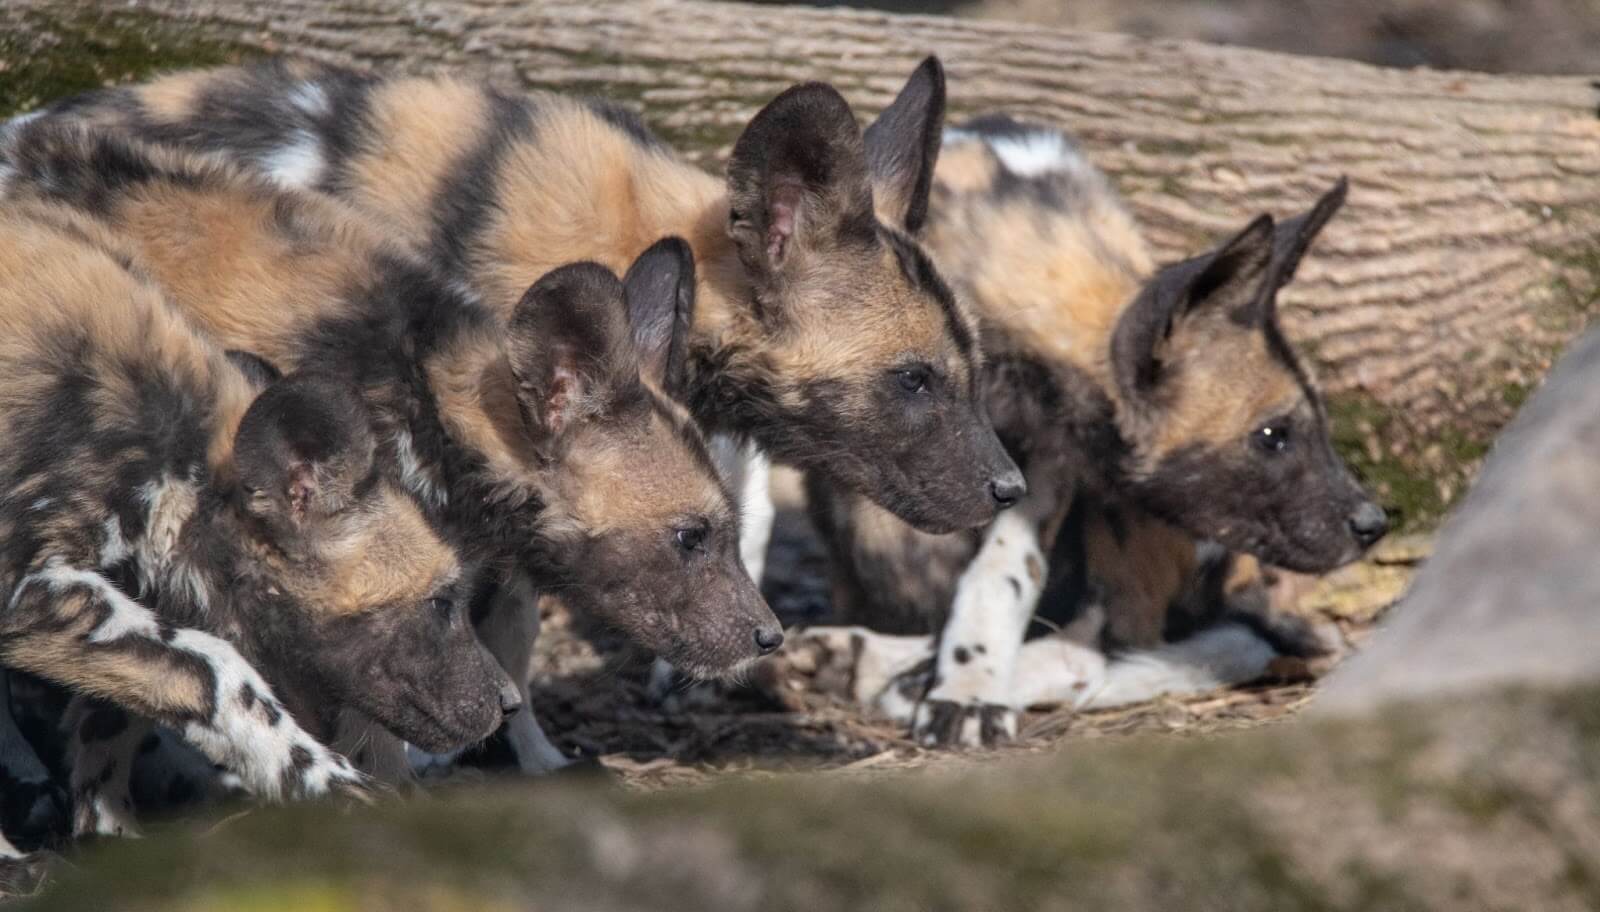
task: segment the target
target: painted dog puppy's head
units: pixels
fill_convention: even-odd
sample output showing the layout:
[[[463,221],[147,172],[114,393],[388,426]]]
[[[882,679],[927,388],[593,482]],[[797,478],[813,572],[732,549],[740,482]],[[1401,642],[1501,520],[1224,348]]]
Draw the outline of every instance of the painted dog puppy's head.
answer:
[[[1387,518],[1332,448],[1322,401],[1279,328],[1275,295],[1291,279],[1305,251],[1343,202],[1347,186],[1342,180],[1306,213],[1278,223],[1265,214],[1216,249],[1158,271],[1119,320],[1112,339],[1112,367],[1123,408],[1120,418],[1129,447],[1127,478],[1139,501],[1171,522],[1277,565],[1303,572],[1324,572],[1356,558],[1387,531]]]
[[[694,423],[672,396],[685,382],[686,339],[695,298],[694,259],[685,241],[667,237],[643,252],[621,280],[603,266],[585,262],[565,265],[543,276],[528,290],[512,316],[504,343],[512,381],[511,408],[495,408],[498,391],[486,386],[489,420],[513,420],[524,463],[541,466],[539,487],[546,499],[536,575],[551,593],[692,674],[711,677],[733,673],[781,644],[783,631],[742,564],[739,548],[739,515]]]
[[[484,738],[519,704],[518,691],[478,641],[469,622],[456,554],[435,535],[410,495],[379,476],[368,409],[348,382],[305,371],[270,381],[241,418],[232,449],[237,533],[244,557],[235,566],[235,598],[248,617],[258,651],[281,675],[291,707],[321,714],[353,706],[411,742],[431,750],[448,750]],[[271,380],[271,367],[235,354],[235,364],[251,363],[246,376]]]
[[[1023,476],[999,443],[979,394],[982,360],[975,317],[947,286],[913,234],[925,219],[944,115],[944,71],[933,57],[917,69],[894,102],[863,133],[846,101],[827,84],[810,83],[790,88],[757,113],[734,146],[728,169],[731,235],[753,299],[750,303],[759,332],[746,353],[735,352],[723,369],[760,394],[732,400],[726,405],[775,457],[831,479],[875,501],[926,532],[946,532],[982,524],[1024,495]]]

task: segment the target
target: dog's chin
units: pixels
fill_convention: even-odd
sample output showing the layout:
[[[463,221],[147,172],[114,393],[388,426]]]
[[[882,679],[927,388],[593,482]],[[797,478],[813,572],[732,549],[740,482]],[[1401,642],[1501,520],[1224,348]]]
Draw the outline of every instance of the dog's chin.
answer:
[[[493,714],[492,721],[488,721],[488,714],[481,720],[451,722],[433,715],[420,712],[403,720],[387,721],[375,716],[381,723],[406,741],[430,753],[444,753],[478,743],[486,739],[498,729],[502,720],[498,713]]]
[[[741,683],[747,680],[749,672],[761,656],[752,654],[730,662],[707,662],[703,657],[683,656],[678,658],[666,657],[675,669],[692,679],[698,681],[726,683]]]
[[[993,521],[1000,511],[990,497],[975,498],[962,502],[946,500],[939,501],[913,495],[895,495],[878,501],[879,505],[888,510],[901,520],[927,534],[943,535],[984,526]]]
[[[1312,575],[1325,574],[1358,560],[1365,554],[1365,550],[1353,541],[1336,548],[1310,548],[1294,543],[1234,549],[1252,554],[1267,564],[1297,573]]]

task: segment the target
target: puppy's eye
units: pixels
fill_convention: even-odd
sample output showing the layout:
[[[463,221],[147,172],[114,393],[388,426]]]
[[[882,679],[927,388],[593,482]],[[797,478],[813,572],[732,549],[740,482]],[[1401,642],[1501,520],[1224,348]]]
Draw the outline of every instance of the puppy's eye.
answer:
[[[1276,422],[1258,428],[1252,435],[1252,439],[1256,446],[1268,453],[1279,453],[1289,446],[1291,439],[1291,432],[1288,423]]]
[[[900,388],[908,393],[914,394],[924,391],[928,386],[930,378],[930,371],[926,366],[915,365],[910,367],[897,369],[892,372]]]
[[[453,599],[441,597],[436,597],[428,600],[429,609],[434,611],[441,620],[448,622],[453,619],[456,605]]]
[[[707,532],[703,527],[691,527],[677,530],[675,534],[676,541],[680,549],[686,552],[704,551],[704,544]]]

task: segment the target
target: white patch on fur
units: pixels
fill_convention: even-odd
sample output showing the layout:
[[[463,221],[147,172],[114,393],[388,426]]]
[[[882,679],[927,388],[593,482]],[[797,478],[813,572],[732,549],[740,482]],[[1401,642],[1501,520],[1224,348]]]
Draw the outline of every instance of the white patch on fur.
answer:
[[[268,800],[323,795],[340,782],[358,784],[362,779],[344,759],[317,742],[294,721],[273,696],[269,685],[232,644],[209,633],[190,628],[177,628],[163,645],[160,625],[154,612],[127,597],[98,573],[55,565],[23,579],[13,596],[13,605],[30,583],[38,581],[53,590],[73,586],[85,586],[112,609],[109,614],[88,636],[91,643],[104,644],[128,637],[140,637],[165,648],[199,657],[209,667],[215,687],[212,693],[214,712],[211,720],[184,725],[182,734],[213,761],[236,771],[247,790]],[[292,794],[283,795],[284,774],[294,767],[293,749],[304,748],[313,758]],[[260,701],[270,701],[282,716],[276,725],[268,725],[261,712],[245,708],[239,696],[248,685]]]
[[[42,497],[37,499],[31,504],[30,509],[35,512],[43,511],[49,508],[53,503],[53,499],[48,497]]]
[[[1228,624],[1206,629],[1184,640],[1108,660],[1100,651],[1059,637],[1042,638],[1025,644],[1017,666],[1013,705],[1018,709],[1039,705],[1065,705],[1080,709],[1109,709],[1145,702],[1164,696],[1183,697],[1194,696],[1260,679],[1276,654],[1272,647],[1244,625]]]
[[[934,641],[930,635],[901,636],[876,633],[864,628],[845,628],[852,632],[850,649],[856,656],[853,698],[864,705],[871,705],[883,716],[898,724],[909,725],[914,718],[917,702],[915,697],[902,692],[896,685],[901,677],[934,655]]]
[[[313,134],[304,130],[296,130],[288,143],[261,156],[260,166],[265,175],[281,186],[291,189],[310,189],[314,187],[323,172],[324,164],[320,142]]]
[[[400,466],[403,484],[426,502],[438,507],[444,507],[448,502],[448,490],[423,465],[415,452],[411,435],[403,430],[396,433],[395,442],[398,462]]]
[[[168,591],[182,591],[203,612],[209,610],[211,591],[199,573],[180,558],[178,546],[182,531],[197,508],[198,498],[194,483],[170,478],[146,483],[140,490],[140,496],[147,509],[145,534],[133,545],[140,576],[141,591],[149,592],[164,588]]]
[[[1182,641],[1166,644],[1156,649],[1119,657],[1107,664],[1104,683],[1087,694],[1080,708],[1110,708],[1145,701],[1161,696],[1191,696],[1260,679],[1277,654],[1269,644],[1244,625],[1225,624],[1204,630]]]
[[[1038,132],[1019,136],[991,137],[988,141],[990,147],[1008,170],[1019,176],[1030,177],[1053,173],[1075,173],[1085,169],[1087,164],[1079,153],[1061,134],[1052,132]]]
[[[88,634],[88,642],[101,645],[130,635],[159,640],[160,626],[153,613],[134,602],[98,573],[76,569],[54,561],[45,568],[24,579],[17,591],[18,596],[30,581],[37,581],[53,592],[80,586],[90,590],[110,607],[110,613]]]
[[[1020,177],[1035,177],[1057,173],[1098,180],[1096,169],[1064,134],[1048,130],[1037,130],[1018,135],[996,135],[960,129],[945,129],[942,144],[948,148],[961,143],[977,141],[987,144],[1007,170]]]
[[[132,549],[122,534],[119,518],[113,515],[103,523],[104,539],[100,554],[100,568],[109,568],[114,566],[129,557],[132,553]]]
[[[305,81],[296,86],[288,95],[290,103],[301,112],[313,118],[323,117],[331,113],[331,105],[326,91],[320,84],[310,81]]]
[[[775,516],[775,507],[770,494],[770,461],[754,442],[742,442],[730,435],[716,434],[707,441],[708,449],[719,474],[734,494],[741,510],[741,530],[740,545],[741,557],[752,579],[760,584]]]
[[[926,696],[929,701],[947,701],[965,705],[984,704],[1010,705],[1015,666],[1027,625],[1042,591],[1044,558],[1037,535],[1035,520],[1020,507],[1001,513],[988,529],[979,552],[959,579],[950,617],[941,634],[936,667],[939,683]],[[1040,579],[1027,571],[1033,563]]]
[[[26,854],[22,852],[18,849],[7,839],[3,833],[0,833],[0,859],[15,859],[19,860],[25,858]]]
[[[340,783],[359,784],[363,779],[344,758],[317,742],[288,715],[257,671],[228,642],[196,629],[179,629],[171,645],[201,657],[211,667],[216,683],[216,712],[210,722],[184,725],[183,735],[211,759],[235,771],[248,792],[270,800],[324,796]],[[272,701],[282,715],[276,725],[267,725],[260,712],[246,710],[238,697],[246,686],[252,688],[259,699]],[[302,747],[313,759],[290,794],[283,793],[285,773],[294,767],[293,750]]]

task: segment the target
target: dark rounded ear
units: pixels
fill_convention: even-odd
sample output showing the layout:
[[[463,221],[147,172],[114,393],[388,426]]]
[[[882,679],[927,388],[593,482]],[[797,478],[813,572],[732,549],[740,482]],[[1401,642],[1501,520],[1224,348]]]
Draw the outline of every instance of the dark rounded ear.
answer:
[[[506,343],[509,365],[517,386],[516,395],[525,424],[536,445],[547,444],[582,419],[606,412],[618,396],[638,385],[638,361],[624,305],[622,284],[610,270],[590,261],[561,266],[537,280],[526,292],[512,315]]]
[[[352,505],[358,485],[372,473],[375,446],[370,427],[370,413],[354,386],[342,380],[309,372],[296,372],[270,385],[255,399],[241,420],[234,442],[234,456],[239,478],[250,496],[250,508],[259,514],[279,516],[297,524],[328,517]]]
[[[760,293],[781,289],[785,269],[803,249],[822,249],[853,239],[871,241],[875,230],[872,196],[861,132],[850,107],[834,88],[823,83],[807,83],[787,89],[760,111],[737,140],[728,167],[731,208],[729,229],[743,264]]]
[[[667,236],[648,248],[630,267],[623,279],[624,295],[635,344],[640,360],[640,373],[669,395],[677,396],[684,391],[688,336],[692,322],[695,297],[695,268],[692,250],[685,240]]]
[[[945,108],[945,80],[942,66],[937,57],[929,56],[920,64],[896,98],[864,132],[864,144],[878,208],[904,230],[914,232],[920,229],[927,215],[928,199],[941,142]]]
[[[225,356],[247,379],[257,390],[263,389],[282,378],[282,372],[268,360],[258,354],[238,349],[229,349],[224,352]]]
[[[1116,381],[1124,394],[1135,398],[1147,394],[1158,383],[1169,342],[1189,318],[1219,316],[1234,320],[1253,305],[1273,252],[1274,224],[1271,217],[1263,214],[1226,242],[1206,254],[1160,269],[1120,318],[1112,338],[1112,366]]]

